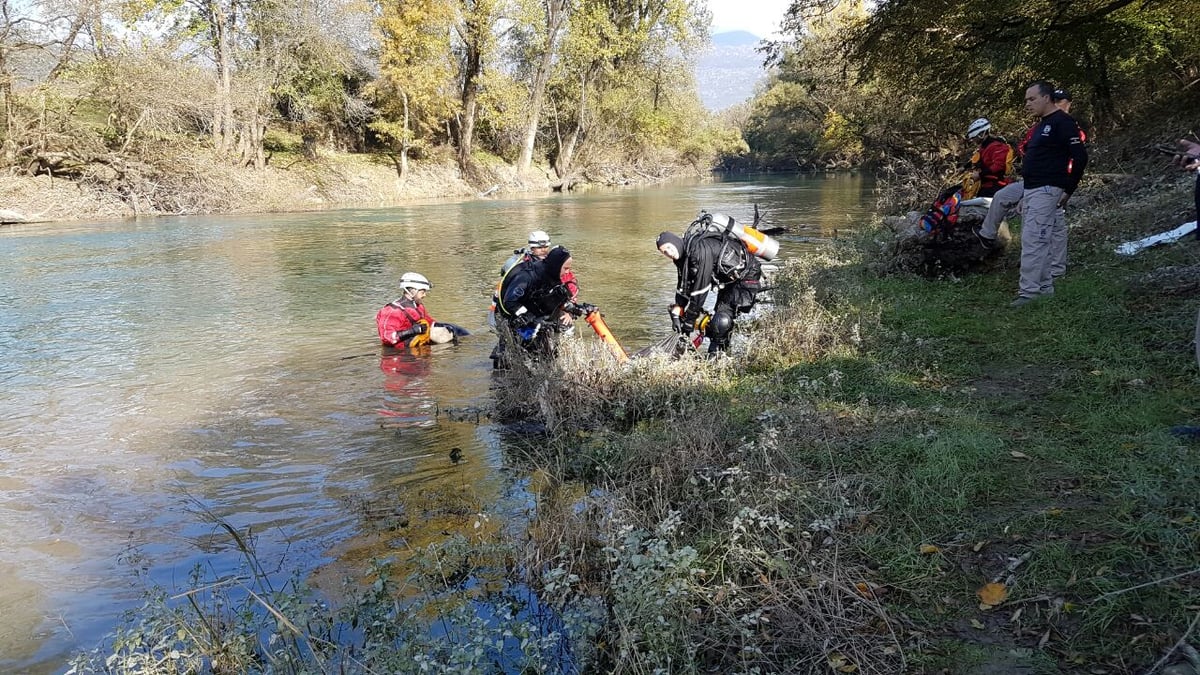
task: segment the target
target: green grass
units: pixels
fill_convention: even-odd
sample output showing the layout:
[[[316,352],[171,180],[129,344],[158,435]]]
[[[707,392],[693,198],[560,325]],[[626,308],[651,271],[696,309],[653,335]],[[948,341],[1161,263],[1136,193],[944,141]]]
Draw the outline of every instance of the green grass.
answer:
[[[1139,297],[1126,292],[1130,277],[1164,264],[1195,264],[1200,245],[1184,243],[1171,250],[1146,252],[1147,258],[1118,262],[1102,242],[1104,232],[1133,231],[1136,225],[1111,212],[1080,218],[1086,239],[1054,297],[1014,311],[1006,306],[1016,285],[1016,251],[994,272],[957,281],[904,277],[876,278],[851,270],[858,292],[837,301],[845,310],[870,304],[879,308],[879,323],[859,358],[835,362],[844,375],[841,390],[818,405],[869,401],[878,420],[867,443],[857,440],[838,455],[843,468],[873,476],[877,486],[873,532],[859,540],[861,553],[887,583],[902,589],[892,608],[921,618],[919,626],[949,639],[933,658],[914,652],[913,661],[962,673],[989,660],[952,619],[980,615],[972,591],[1003,572],[1004,561],[1027,551],[1031,557],[1011,574],[1010,601],[1033,599],[1024,612],[1067,602],[1075,608],[1068,623],[1046,617],[1044,627],[1056,627],[1041,648],[1038,636],[1009,636],[1011,646],[1036,648],[1039,660],[1065,670],[1097,668],[1119,672],[1153,663],[1187,626],[1200,600],[1200,575],[1102,599],[1103,594],[1200,567],[1199,448],[1169,435],[1171,425],[1200,424],[1200,387],[1189,343],[1197,305],[1195,298]],[[795,368],[795,373],[819,373],[831,364],[819,358]],[[916,413],[886,421],[888,410],[903,406]],[[917,554],[925,542],[941,547],[934,558]]]

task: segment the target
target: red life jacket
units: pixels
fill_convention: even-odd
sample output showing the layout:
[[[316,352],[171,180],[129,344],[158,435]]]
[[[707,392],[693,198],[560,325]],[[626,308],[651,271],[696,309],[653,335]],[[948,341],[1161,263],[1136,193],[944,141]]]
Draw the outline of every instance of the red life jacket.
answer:
[[[422,319],[433,325],[434,320],[428,313],[423,304],[419,304],[407,298],[402,298],[386,305],[379,310],[376,317],[378,333],[382,343],[394,346],[399,346],[404,343],[396,341],[397,334],[409,329]]]
[[[997,137],[989,137],[978,150],[978,161],[976,165],[980,171],[980,188],[979,193],[984,196],[991,196],[1002,187],[1006,185],[1011,181],[1006,177],[1012,174],[1013,151],[1007,142]]]

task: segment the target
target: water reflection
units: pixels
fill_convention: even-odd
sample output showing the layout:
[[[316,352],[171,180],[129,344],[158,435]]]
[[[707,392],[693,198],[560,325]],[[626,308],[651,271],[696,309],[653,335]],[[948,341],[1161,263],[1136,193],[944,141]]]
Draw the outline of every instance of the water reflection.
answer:
[[[427,379],[432,369],[427,357],[402,352],[398,353],[385,353],[380,360],[380,368],[384,375],[384,388],[390,394],[385,397],[379,413],[385,420],[381,427],[398,429],[432,425],[436,404],[430,395]]]
[[[488,407],[491,378],[486,310],[500,264],[532,229],[544,229],[573,252],[583,300],[600,305],[613,332],[631,352],[664,335],[675,270],[653,249],[653,238],[662,229],[682,230],[701,208],[748,219],[756,202],[776,224],[803,225],[784,246],[794,256],[805,238],[827,236],[865,212],[869,188],[860,178],[769,178],[626,190],[277,216],[190,217],[114,223],[18,226],[0,229],[0,413],[0,670],[57,671],[71,650],[93,646],[140,597],[120,556],[132,546],[143,552],[153,580],[174,588],[198,560],[220,571],[240,564],[226,537],[196,513],[206,510],[255,537],[262,560],[286,560],[286,567],[353,572],[361,561],[390,549],[436,540],[472,524],[484,510],[503,528],[530,508],[519,478],[503,473],[503,433],[475,412]],[[387,359],[379,352],[373,319],[377,308],[395,296],[397,278],[409,269],[423,272],[435,285],[427,301],[434,316],[466,327],[476,335],[419,360]],[[410,524],[381,533],[367,511],[401,504]]]

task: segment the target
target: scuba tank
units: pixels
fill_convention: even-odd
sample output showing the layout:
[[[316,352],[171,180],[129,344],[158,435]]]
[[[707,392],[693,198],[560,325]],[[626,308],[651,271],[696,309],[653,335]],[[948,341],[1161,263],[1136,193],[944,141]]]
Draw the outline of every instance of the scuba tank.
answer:
[[[707,231],[732,235],[742,242],[750,253],[765,261],[773,260],[779,253],[779,242],[771,237],[750,226],[739,223],[733,218],[719,213],[708,214],[702,211],[697,220],[692,223],[684,237],[686,239],[688,235]]]

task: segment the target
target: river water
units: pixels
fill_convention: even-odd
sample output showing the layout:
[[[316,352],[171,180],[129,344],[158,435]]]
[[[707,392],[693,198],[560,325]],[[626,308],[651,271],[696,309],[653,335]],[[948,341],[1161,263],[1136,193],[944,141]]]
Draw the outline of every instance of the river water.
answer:
[[[56,672],[75,650],[93,648],[142,597],[130,567],[142,566],[152,581],[180,589],[197,562],[218,574],[237,567],[241,553],[205,511],[252,535],[260,559],[307,572],[330,565],[347,573],[382,551],[362,544],[366,514],[383,504],[442,493],[467,494],[494,515],[519,521],[527,503],[519,474],[504,467],[505,432],[487,420],[492,381],[486,311],[499,266],[531,229],[544,229],[573,252],[583,300],[600,305],[612,330],[631,352],[664,335],[675,271],[652,245],[659,230],[681,231],[701,208],[748,220],[757,202],[770,223],[794,228],[781,238],[784,257],[802,254],[807,244],[853,228],[871,210],[870,184],[859,176],[768,176],[583,193],[282,215],[182,217],[120,222],[23,225],[0,228],[0,634],[0,671]],[[397,278],[408,269],[424,273],[435,286],[425,301],[434,317],[473,330],[475,336],[424,357],[381,358],[373,321],[377,308],[397,296]],[[409,536],[436,540],[448,525],[413,521]]]

